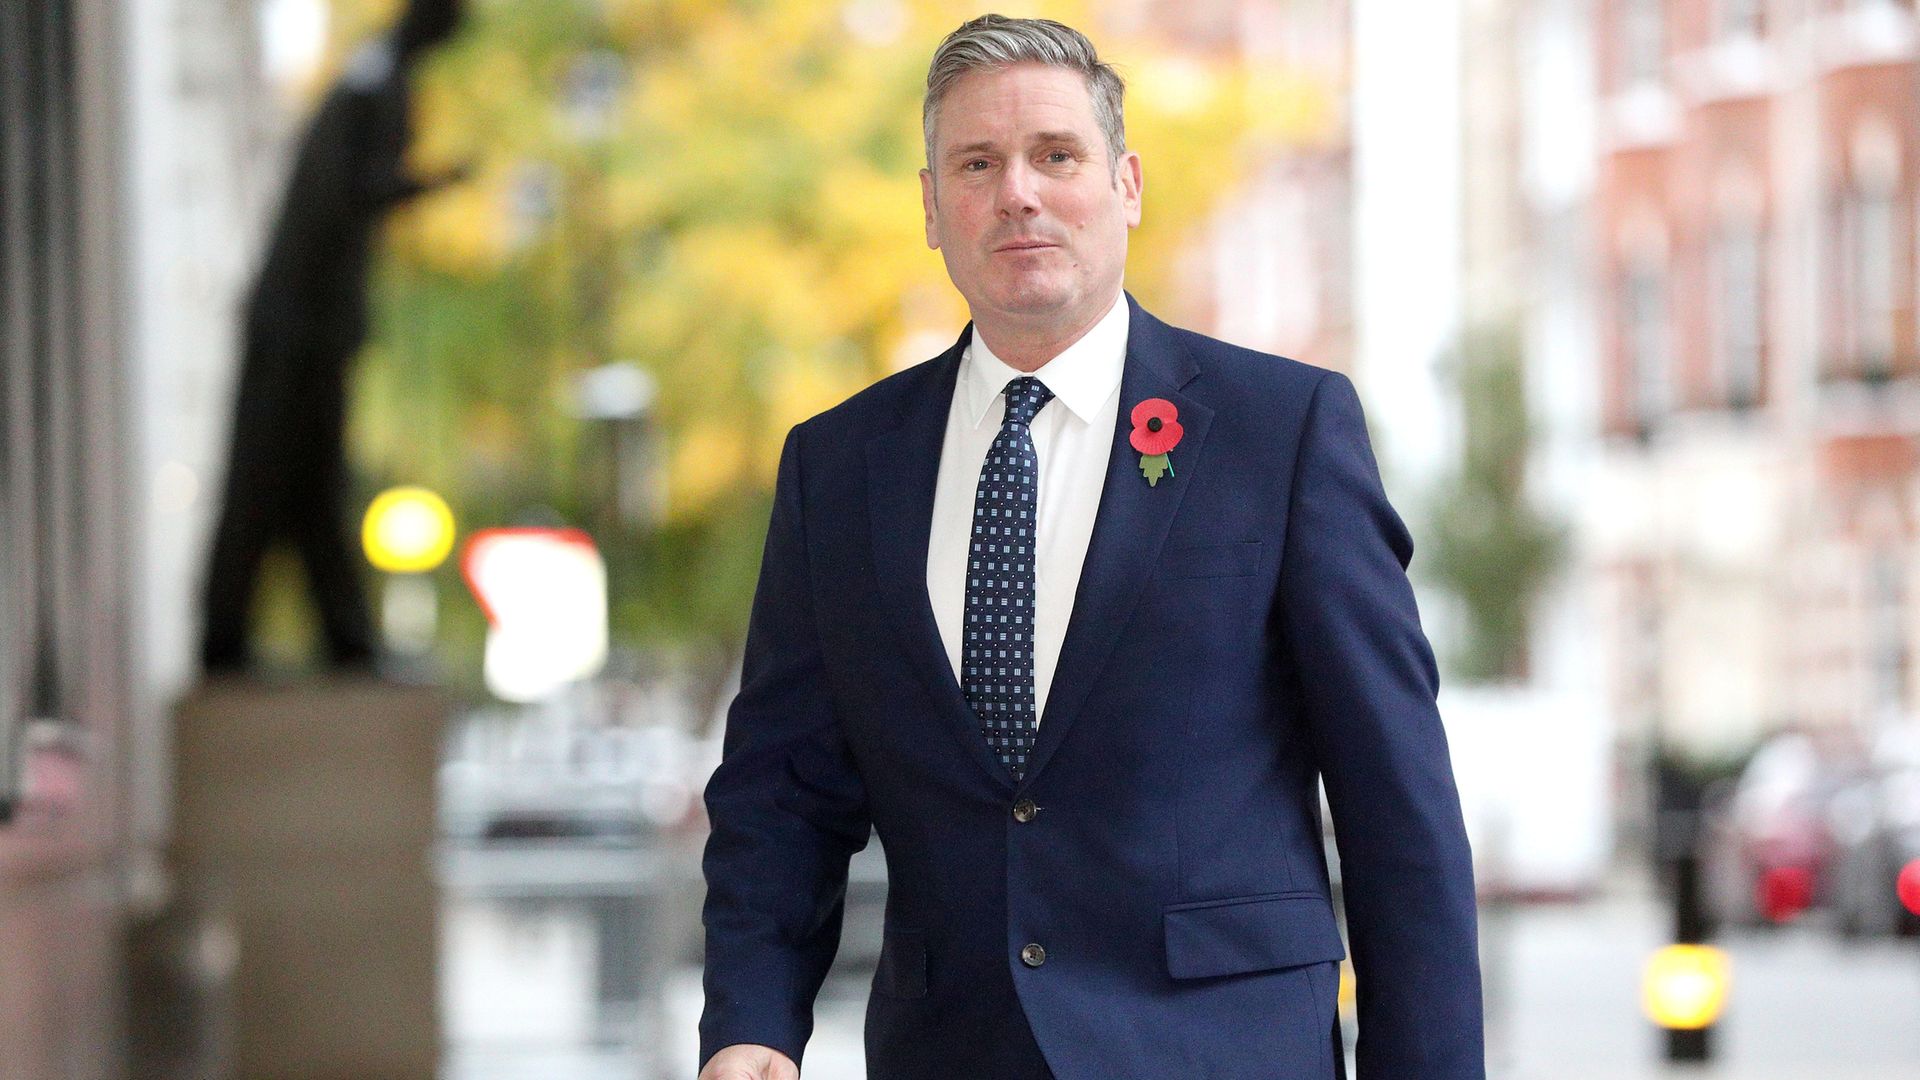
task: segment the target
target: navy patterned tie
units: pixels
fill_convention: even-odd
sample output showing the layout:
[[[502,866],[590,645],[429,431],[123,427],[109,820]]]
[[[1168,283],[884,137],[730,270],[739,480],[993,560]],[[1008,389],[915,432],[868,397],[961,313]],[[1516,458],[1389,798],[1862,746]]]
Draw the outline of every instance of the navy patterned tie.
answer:
[[[984,461],[977,490],[969,552],[962,665],[966,699],[979,718],[988,744],[1019,781],[1034,743],[1036,725],[1033,650],[1037,505],[1037,459],[1029,429],[1030,421],[1054,395],[1042,382],[1029,376],[1012,379],[1004,389],[1006,403],[1003,424]]]

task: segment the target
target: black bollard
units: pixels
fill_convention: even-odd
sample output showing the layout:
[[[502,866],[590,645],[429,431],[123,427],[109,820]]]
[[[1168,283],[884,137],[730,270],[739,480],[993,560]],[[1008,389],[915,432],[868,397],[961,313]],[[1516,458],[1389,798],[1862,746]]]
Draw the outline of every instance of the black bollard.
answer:
[[[1673,942],[1689,946],[1707,943],[1715,933],[1714,921],[1705,899],[1701,865],[1701,848],[1705,833],[1703,815],[1705,789],[1701,780],[1670,759],[1661,759],[1656,777],[1656,855],[1672,901]],[[1673,1062],[1704,1063],[1712,1060],[1713,1024],[1697,1028],[1665,1028],[1665,1060]]]

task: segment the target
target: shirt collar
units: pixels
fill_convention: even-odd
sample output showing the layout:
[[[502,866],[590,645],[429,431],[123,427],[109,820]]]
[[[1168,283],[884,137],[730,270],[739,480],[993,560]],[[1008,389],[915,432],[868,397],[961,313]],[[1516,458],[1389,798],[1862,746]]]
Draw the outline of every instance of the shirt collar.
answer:
[[[1083,421],[1093,422],[1098,410],[1117,389],[1122,377],[1129,326],[1128,310],[1123,290],[1107,313],[1080,338],[1032,373],[1018,371],[993,354],[975,328],[962,361],[962,381],[967,421],[977,428],[995,399],[1001,395],[1009,381],[1029,374],[1041,380],[1054,396]]]

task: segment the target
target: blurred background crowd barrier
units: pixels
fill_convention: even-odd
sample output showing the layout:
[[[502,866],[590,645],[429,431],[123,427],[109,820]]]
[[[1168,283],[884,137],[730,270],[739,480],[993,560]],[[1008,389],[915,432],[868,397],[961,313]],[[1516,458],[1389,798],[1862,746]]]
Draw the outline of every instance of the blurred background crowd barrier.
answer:
[[[0,25],[0,1080],[691,1078],[700,1005],[702,788],[718,757],[782,439],[793,424],[950,344],[967,314],[921,234],[919,97],[933,45],[978,8],[937,0],[466,0],[455,32],[417,57],[390,49],[402,0],[9,0]],[[1920,26],[1912,0],[1113,0],[1019,6],[1085,28],[1127,80],[1128,144],[1144,158],[1146,219],[1132,237],[1127,287],[1176,324],[1348,373],[1361,391],[1388,490],[1417,539],[1411,573],[1442,668],[1442,707],[1478,865],[1492,1078],[1606,1080],[1688,1074],[1754,1080],[1883,1080],[1920,1075]],[[207,680],[203,587],[225,495],[245,525],[290,506],[329,531],[331,563],[296,541],[264,549],[245,663]],[[862,1077],[861,1024],[886,902],[886,857],[876,841],[852,860],[842,952],[821,999],[808,1076]],[[339,486],[235,476],[247,361],[272,330],[284,352],[336,364],[251,438],[344,465]],[[382,212],[347,229],[284,233],[316,186]],[[370,657],[334,632],[352,603],[377,641]],[[264,325],[250,301],[274,280],[296,287]],[[307,135],[382,130],[381,144]]]

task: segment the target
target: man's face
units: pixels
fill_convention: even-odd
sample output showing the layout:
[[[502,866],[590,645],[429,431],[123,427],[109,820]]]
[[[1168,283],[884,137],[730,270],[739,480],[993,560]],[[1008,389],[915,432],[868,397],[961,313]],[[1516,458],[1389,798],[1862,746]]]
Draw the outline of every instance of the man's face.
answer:
[[[1128,230],[1141,220],[1141,172],[1138,154],[1127,152],[1115,176],[1083,76],[1070,68],[1024,62],[996,70],[973,71],[957,80],[937,112],[931,168],[920,171],[928,246],[941,250],[949,275],[979,320],[983,315],[1032,328],[1070,329],[1099,316],[1116,293],[1124,267]]]

